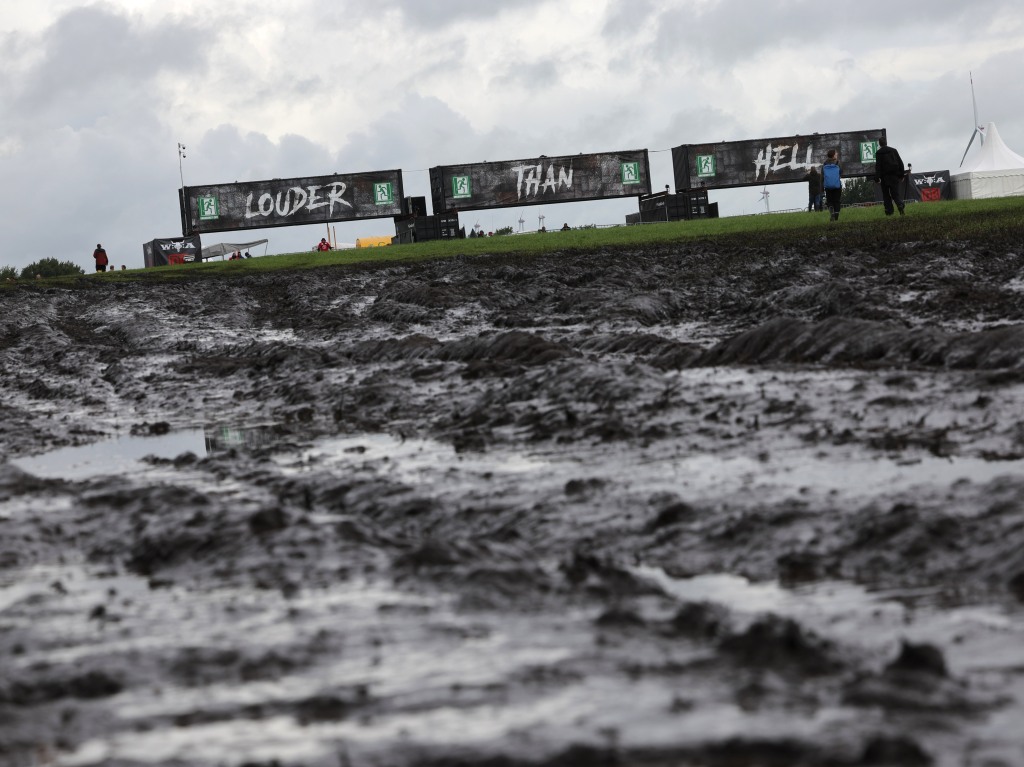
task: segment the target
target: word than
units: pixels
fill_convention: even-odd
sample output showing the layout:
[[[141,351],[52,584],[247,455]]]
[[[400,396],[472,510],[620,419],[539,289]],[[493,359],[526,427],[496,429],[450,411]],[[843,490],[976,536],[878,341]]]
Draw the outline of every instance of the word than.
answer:
[[[535,165],[522,165],[511,168],[512,172],[517,173],[517,199],[534,197],[547,192],[555,192],[560,188],[572,189],[573,175],[573,169],[562,167],[558,169],[557,180],[555,175],[556,171],[553,165],[548,166],[546,178],[543,169],[543,163]]]
[[[754,162],[755,168],[755,180],[759,180],[762,176],[766,179],[773,173],[787,169],[796,171],[810,168],[815,165],[812,161],[813,145],[807,147],[805,159],[802,163],[798,157],[799,149],[799,144],[773,146],[770,142],[764,150],[759,151],[757,158]]]
[[[274,194],[269,192],[261,194],[256,203],[256,210],[253,209],[253,201],[256,193],[249,193],[246,200],[245,218],[250,219],[258,216],[267,217],[275,214],[281,217],[287,217],[304,210],[310,212],[326,207],[330,207],[329,214],[333,215],[335,206],[340,204],[350,209],[354,206],[343,198],[348,186],[342,182],[334,182],[327,186],[313,185],[306,187],[292,187]],[[325,195],[319,192],[323,189],[327,190]]]

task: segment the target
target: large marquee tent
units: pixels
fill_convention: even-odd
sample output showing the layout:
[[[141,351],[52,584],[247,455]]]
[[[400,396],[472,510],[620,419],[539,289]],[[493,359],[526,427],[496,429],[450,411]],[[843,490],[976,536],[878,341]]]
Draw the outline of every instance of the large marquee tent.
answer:
[[[962,171],[952,176],[955,199],[969,199],[992,198],[1011,196],[1024,196],[1024,158],[1011,150],[1002,140],[994,123],[988,123],[985,132],[985,140],[973,163]]]

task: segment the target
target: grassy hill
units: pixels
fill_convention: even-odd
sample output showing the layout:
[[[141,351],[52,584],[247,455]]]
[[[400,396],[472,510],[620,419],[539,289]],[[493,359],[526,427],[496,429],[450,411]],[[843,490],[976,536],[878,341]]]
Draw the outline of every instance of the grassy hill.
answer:
[[[524,256],[548,253],[662,247],[675,243],[721,241],[723,245],[772,248],[818,240],[828,247],[877,247],[900,242],[941,241],[999,242],[1009,239],[1024,243],[1024,197],[987,200],[953,201],[907,205],[907,216],[886,218],[880,205],[844,209],[840,222],[829,222],[827,213],[796,212],[626,226],[591,228],[447,241],[437,241],[386,247],[341,250],[324,253],[310,251],[266,256],[239,261],[217,261],[194,265],[126,270],[102,274],[46,279],[31,284],[78,284],[84,281],[156,281],[233,276],[271,271],[381,262],[404,262],[460,256],[515,254]]]

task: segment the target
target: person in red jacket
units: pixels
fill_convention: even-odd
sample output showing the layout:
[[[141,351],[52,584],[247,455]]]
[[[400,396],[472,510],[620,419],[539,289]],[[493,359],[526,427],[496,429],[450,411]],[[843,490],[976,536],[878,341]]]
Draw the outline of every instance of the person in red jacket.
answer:
[[[331,250],[331,245],[327,242],[325,238],[322,238],[320,242],[317,247],[317,250],[322,252]]]
[[[105,250],[99,242],[94,251],[93,255],[95,262],[97,272],[105,272],[109,261]]]

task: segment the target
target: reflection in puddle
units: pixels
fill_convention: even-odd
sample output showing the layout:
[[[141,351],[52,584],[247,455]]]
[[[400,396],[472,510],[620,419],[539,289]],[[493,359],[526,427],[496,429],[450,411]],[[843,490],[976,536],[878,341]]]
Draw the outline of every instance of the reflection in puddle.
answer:
[[[122,436],[87,445],[62,448],[38,455],[14,459],[10,462],[24,471],[41,478],[78,480],[136,472],[143,468],[141,459],[148,456],[171,459],[189,452],[201,457],[206,455],[203,429],[191,429],[158,436]]]
[[[281,437],[278,431],[272,426],[237,427],[231,426],[210,426],[205,429],[205,444],[207,453],[211,455],[239,448],[252,449],[265,447],[271,445]]]
[[[138,472],[144,469],[143,459],[150,456],[162,459],[173,459],[189,452],[201,458],[238,448],[253,449],[273,444],[280,436],[273,426],[240,427],[211,426],[203,429],[189,429],[156,436],[125,435],[85,445],[61,448],[42,454],[15,459],[10,463],[35,476],[51,479],[79,480]]]

